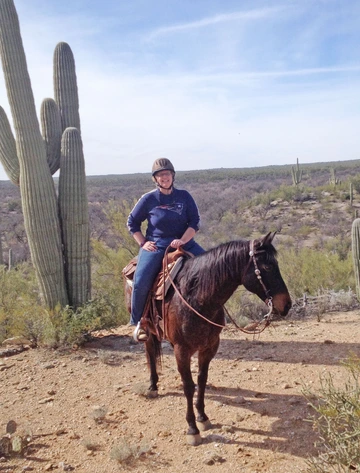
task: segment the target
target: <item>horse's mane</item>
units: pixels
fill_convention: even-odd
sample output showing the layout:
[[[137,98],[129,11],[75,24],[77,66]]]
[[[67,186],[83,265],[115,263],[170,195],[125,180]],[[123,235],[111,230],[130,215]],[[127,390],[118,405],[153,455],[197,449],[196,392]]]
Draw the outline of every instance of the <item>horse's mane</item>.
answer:
[[[247,240],[236,240],[221,244],[192,259],[188,260],[181,274],[181,287],[188,297],[188,301],[193,300],[203,301],[211,294],[215,294],[224,283],[228,283],[235,288],[240,284],[243,271],[247,264],[249,256],[250,242]],[[272,244],[268,244],[262,248],[266,251],[266,260],[273,260],[276,256],[276,250]]]

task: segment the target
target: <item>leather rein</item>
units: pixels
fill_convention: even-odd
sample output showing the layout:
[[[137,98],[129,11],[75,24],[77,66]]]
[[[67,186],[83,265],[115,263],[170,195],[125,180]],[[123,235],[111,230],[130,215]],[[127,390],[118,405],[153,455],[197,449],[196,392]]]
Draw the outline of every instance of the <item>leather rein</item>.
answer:
[[[256,276],[262,287],[266,296],[265,302],[269,308],[269,312],[265,315],[261,321],[253,323],[246,327],[240,327],[230,315],[225,306],[224,309],[228,317],[237,329],[248,334],[258,334],[265,330],[266,327],[270,325],[272,317],[273,309],[272,296],[271,298],[270,292],[266,287],[262,279],[260,271],[257,264],[256,255],[265,250],[256,251],[254,248],[254,240],[250,241],[249,261],[245,269],[243,276],[244,276],[250,267],[251,261],[254,265]],[[185,300],[169,274],[168,275],[169,280],[175,291],[179,296],[183,303],[198,316],[207,322],[217,327],[224,328],[226,325],[216,323],[210,320],[195,309]],[[167,256],[170,249],[170,245],[165,252],[164,259],[167,260]]]

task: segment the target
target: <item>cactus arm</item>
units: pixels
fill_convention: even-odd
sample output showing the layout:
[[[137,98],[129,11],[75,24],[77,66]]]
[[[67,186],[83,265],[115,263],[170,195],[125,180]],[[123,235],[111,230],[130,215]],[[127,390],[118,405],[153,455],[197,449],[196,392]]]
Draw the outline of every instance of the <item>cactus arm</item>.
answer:
[[[0,0],[0,51],[10,106],[12,113],[17,142],[17,151],[20,167],[20,186],[25,226],[32,258],[40,288],[45,303],[48,307],[52,308],[59,304],[63,306],[67,304],[67,297],[64,274],[61,238],[55,189],[46,159],[46,153],[36,113],[35,105],[22,42],[18,17],[13,0]]]
[[[67,43],[61,42],[56,47],[54,52],[53,65],[54,96],[57,104],[58,104],[61,116],[62,131],[63,133],[67,127],[75,127],[80,131],[80,127],[79,104],[77,82],[74,57],[70,47]]]
[[[5,171],[9,178],[14,184],[19,185],[20,167],[16,149],[16,143],[11,129],[10,124],[4,109],[0,106],[0,160],[3,166]]]
[[[65,262],[65,269],[70,305],[75,308],[89,301],[90,297],[90,246],[88,200],[87,201],[85,167],[81,137],[77,128],[66,128],[63,134],[61,148],[61,158],[59,182],[59,208],[61,223]]]
[[[45,98],[42,103],[40,113],[41,120],[42,134],[45,143],[47,160],[52,175],[57,172],[60,166],[60,160],[61,138],[62,134],[60,113],[56,102],[50,98]]]

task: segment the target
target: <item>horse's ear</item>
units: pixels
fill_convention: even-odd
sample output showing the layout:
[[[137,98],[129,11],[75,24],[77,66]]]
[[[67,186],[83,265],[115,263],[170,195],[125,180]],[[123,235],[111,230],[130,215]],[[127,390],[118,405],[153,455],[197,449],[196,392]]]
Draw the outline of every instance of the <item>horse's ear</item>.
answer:
[[[276,230],[275,232],[270,232],[265,236],[264,237],[261,242],[261,246],[266,246],[271,244],[276,234]]]

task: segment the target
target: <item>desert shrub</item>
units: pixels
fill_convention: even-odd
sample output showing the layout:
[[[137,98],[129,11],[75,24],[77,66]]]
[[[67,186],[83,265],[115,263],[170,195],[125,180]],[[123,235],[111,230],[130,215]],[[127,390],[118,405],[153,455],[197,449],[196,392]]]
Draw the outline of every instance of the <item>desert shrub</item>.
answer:
[[[244,327],[250,322],[255,321],[259,321],[263,319],[264,315],[268,312],[268,308],[263,301],[253,294],[247,291],[241,286],[232,296],[226,304],[226,308],[230,315],[238,325]]]
[[[293,297],[300,297],[305,293],[312,295],[316,295],[320,289],[330,289],[334,291],[346,290],[350,287],[355,290],[355,285],[351,254],[348,254],[345,259],[340,259],[339,255],[323,251],[316,251],[310,248],[303,248],[298,250],[282,248],[278,257],[281,272],[290,292]]]
[[[333,238],[326,241],[324,245],[325,250],[338,255],[339,259],[343,261],[347,259],[351,251],[351,241],[349,238],[345,238],[344,235],[338,235]]]
[[[0,267],[0,343],[7,338],[18,336],[22,336],[38,344],[57,346],[76,343],[80,344],[87,338],[91,331],[115,327],[128,321],[129,316],[125,308],[121,270],[128,263],[128,258],[116,258],[116,252],[107,249],[107,255],[103,259],[108,262],[94,268],[95,276],[93,280],[93,299],[75,311],[71,307],[58,308],[50,312],[41,304],[38,287],[33,268],[30,264],[24,263],[17,266],[15,270],[7,271],[4,267]]]
[[[351,179],[350,180],[353,186],[353,188],[359,195],[360,193],[360,175],[357,175]]]
[[[359,471],[360,463],[360,451],[359,447],[360,435],[360,387],[359,383],[360,367],[360,358],[352,356],[343,363],[348,372],[348,380],[339,386],[335,386],[333,375],[328,374],[320,379],[320,389],[319,393],[314,393],[305,388],[304,393],[315,413],[310,420],[313,424],[314,430],[319,434],[319,456],[311,458],[307,461],[307,472],[312,473],[346,473],[352,471]]]
[[[93,251],[92,278],[92,294],[95,299],[100,299],[105,297],[109,304],[114,317],[114,323],[123,324],[128,322],[129,315],[125,306],[124,285],[122,274],[122,270],[129,262],[132,256],[121,248],[118,250],[113,250],[109,248],[103,242],[94,241],[92,244]]]
[[[43,312],[39,299],[38,288],[34,271],[31,265],[26,263],[17,266],[14,270],[8,271],[2,266],[0,270],[0,343],[7,338],[20,335],[27,337],[31,337],[31,332],[42,318]]]
[[[59,307],[50,312],[47,312],[47,318],[48,322],[45,327],[42,335],[41,342],[46,345],[53,347],[77,345],[81,345],[88,340],[92,332],[97,330],[114,328],[120,324],[116,309],[108,298],[105,296],[90,301],[75,310],[68,306],[63,308]]]
[[[111,249],[103,242],[95,240],[92,241],[92,284],[93,288],[92,291],[94,299],[102,299],[105,294],[114,316],[114,323],[121,324],[127,323],[129,319],[129,315],[125,306],[124,285],[122,274],[122,270],[137,253],[139,249],[137,244],[129,232],[126,225],[128,216],[135,202],[128,202],[124,200],[121,202],[109,202],[105,210],[106,215],[110,223],[115,236],[118,241],[117,248]]]
[[[7,271],[1,267],[0,274],[1,281],[0,290],[0,343],[5,339],[16,336],[21,336],[37,344],[56,346],[74,343],[81,344],[89,333],[94,330],[113,327],[119,325],[118,312],[106,295],[90,301],[82,307],[74,311],[70,307],[58,308],[51,312],[45,309],[41,303],[34,271],[30,263],[17,266],[15,270]]]
[[[301,203],[310,200],[314,200],[316,197],[312,189],[304,186],[293,186],[281,185],[275,188],[263,195],[256,195],[253,199],[253,205],[266,205],[271,203],[272,201],[279,200],[290,202],[297,202]]]
[[[128,254],[129,258],[135,256],[138,252],[138,246],[137,244],[129,232],[127,228],[127,218],[135,203],[135,200],[131,202],[124,200],[120,201],[122,202],[110,201],[105,208],[104,213],[108,219],[114,233],[118,241],[118,246],[125,250]]]
[[[20,211],[20,213],[22,209],[21,205],[21,201],[10,200],[7,204],[8,207],[8,211],[11,212],[16,211]]]
[[[131,465],[135,462],[141,457],[151,451],[151,447],[147,444],[143,443],[140,445],[136,445],[130,444],[127,440],[123,439],[116,444],[112,449],[110,453],[110,458],[116,461],[122,465]]]

